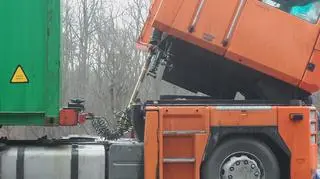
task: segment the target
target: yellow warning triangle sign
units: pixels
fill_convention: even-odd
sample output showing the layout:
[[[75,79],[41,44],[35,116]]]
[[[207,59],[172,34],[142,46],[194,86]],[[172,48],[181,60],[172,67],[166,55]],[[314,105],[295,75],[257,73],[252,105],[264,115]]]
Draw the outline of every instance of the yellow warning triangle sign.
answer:
[[[13,83],[28,83],[29,81],[29,80],[23,69],[21,65],[18,65],[12,77],[10,82]]]

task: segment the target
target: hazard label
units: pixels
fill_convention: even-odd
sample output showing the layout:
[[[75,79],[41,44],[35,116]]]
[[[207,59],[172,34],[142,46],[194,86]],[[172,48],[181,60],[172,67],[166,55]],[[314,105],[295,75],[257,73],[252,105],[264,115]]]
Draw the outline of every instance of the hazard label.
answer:
[[[10,81],[12,83],[28,83],[29,81],[29,80],[21,65],[18,65]]]

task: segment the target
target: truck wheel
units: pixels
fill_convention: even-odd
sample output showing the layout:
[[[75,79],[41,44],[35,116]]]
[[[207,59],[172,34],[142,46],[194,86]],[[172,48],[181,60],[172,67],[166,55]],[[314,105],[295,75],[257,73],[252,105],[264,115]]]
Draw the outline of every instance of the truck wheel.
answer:
[[[206,163],[204,163],[202,170],[202,178],[205,179],[280,179],[280,171],[278,162],[275,156],[269,147],[265,144],[261,142],[254,139],[242,138],[238,138],[236,139],[231,139],[220,144],[213,152]]]

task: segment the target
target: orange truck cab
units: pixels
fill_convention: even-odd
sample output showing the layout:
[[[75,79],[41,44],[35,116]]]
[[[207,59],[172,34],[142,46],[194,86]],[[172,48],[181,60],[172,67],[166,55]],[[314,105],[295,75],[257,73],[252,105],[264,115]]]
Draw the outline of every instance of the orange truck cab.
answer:
[[[150,8],[149,15],[138,41],[138,48],[148,49],[156,54],[150,72],[156,76],[160,64],[165,64],[162,79],[193,92],[200,92],[210,97],[164,96],[159,100],[136,105],[133,111],[133,119],[138,138],[144,142],[144,178],[153,179],[315,179],[317,167],[318,116],[316,108],[312,106],[309,96],[320,89],[320,52],[319,29],[320,1],[313,0],[186,0],[153,0]],[[235,95],[239,92],[245,97],[245,101],[234,101]]]
[[[269,99],[276,100],[305,99],[320,88],[320,68],[320,51],[319,33],[320,27],[318,19],[320,12],[320,2],[316,0],[230,0],[219,1],[215,0],[153,0],[148,17],[138,42],[139,47],[146,47],[150,43],[153,32],[160,32],[157,38],[160,48],[168,53],[166,59],[168,64],[162,79],[194,92],[200,92],[219,99],[233,98],[238,91],[249,99]]]

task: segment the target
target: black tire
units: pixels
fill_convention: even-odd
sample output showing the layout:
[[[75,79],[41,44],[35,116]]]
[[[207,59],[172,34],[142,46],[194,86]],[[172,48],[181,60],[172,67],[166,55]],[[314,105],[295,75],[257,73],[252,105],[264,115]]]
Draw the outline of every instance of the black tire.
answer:
[[[263,179],[280,179],[280,170],[278,162],[275,156],[270,148],[264,143],[254,139],[248,138],[238,138],[234,139],[230,139],[222,143],[218,146],[214,150],[212,154],[207,161],[203,164],[202,173],[202,179],[220,179],[220,168],[224,161],[227,157],[234,153],[241,152],[247,152],[253,154],[260,160],[264,167],[264,175]]]

